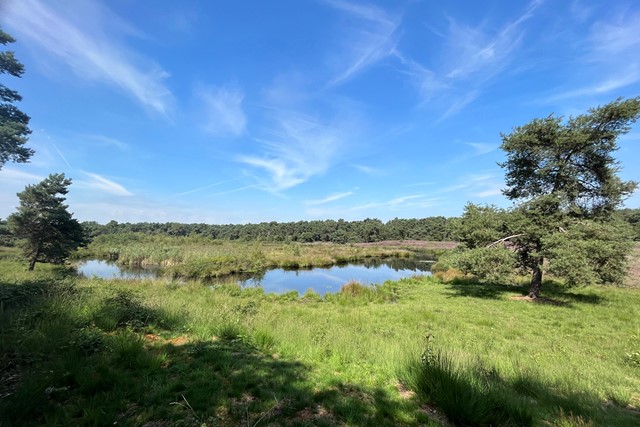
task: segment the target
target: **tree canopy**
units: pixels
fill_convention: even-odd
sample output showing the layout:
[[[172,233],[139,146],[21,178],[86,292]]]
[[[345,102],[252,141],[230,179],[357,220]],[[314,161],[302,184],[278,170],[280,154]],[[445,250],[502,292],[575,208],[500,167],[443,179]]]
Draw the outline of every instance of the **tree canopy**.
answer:
[[[22,97],[15,91],[0,83],[0,170],[7,161],[11,161],[23,163],[28,161],[33,154],[33,150],[24,146],[31,131],[28,126],[30,118],[23,112],[12,104],[21,101]],[[24,71],[24,67],[15,57],[13,51],[0,51],[0,74],[7,74],[16,77],[21,77]],[[15,39],[0,29],[0,44],[5,45],[15,42]]]
[[[481,277],[495,277],[495,260],[513,261],[516,266],[531,273],[530,298],[540,297],[543,274],[545,270],[565,279],[569,284],[619,282],[624,275],[625,260],[630,247],[632,234],[627,225],[612,214],[638,185],[634,181],[622,181],[618,175],[620,165],[613,155],[616,150],[619,136],[627,133],[640,115],[640,97],[626,100],[618,100],[567,120],[551,115],[543,119],[535,119],[523,126],[514,128],[511,133],[502,135],[502,147],[508,160],[500,164],[505,170],[507,187],[502,193],[517,204],[511,209],[503,210],[493,207],[480,207],[468,204],[458,227],[458,236],[471,251],[459,255],[456,263],[460,268]],[[485,249],[499,247],[506,248],[513,253],[513,258],[499,257]],[[490,255],[493,262],[481,262]]]
[[[16,237],[24,239],[23,244],[24,253],[29,259],[29,270],[33,270],[37,262],[61,263],[79,246],[85,243],[83,230],[79,222],[67,210],[68,206],[63,203],[71,181],[62,174],[51,174],[39,184],[29,185],[18,196],[20,203],[17,212],[9,216],[8,223],[11,230]]]

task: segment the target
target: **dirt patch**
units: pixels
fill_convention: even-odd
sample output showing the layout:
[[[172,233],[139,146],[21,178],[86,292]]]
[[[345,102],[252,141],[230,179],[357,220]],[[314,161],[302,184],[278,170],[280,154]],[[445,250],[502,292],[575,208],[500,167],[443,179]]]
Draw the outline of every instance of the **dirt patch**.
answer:
[[[170,344],[174,346],[182,346],[189,343],[190,339],[184,336],[180,336],[173,338],[169,339],[165,339],[160,336],[156,334],[146,334],[144,337],[146,341],[155,343],[166,344]]]
[[[318,405],[314,408],[305,408],[299,411],[296,415],[294,419],[295,422],[300,424],[307,425],[315,425],[321,423],[321,424],[338,425],[336,418],[322,405]]]
[[[425,404],[420,407],[419,411],[426,415],[426,416],[439,424],[444,427],[449,427],[454,425],[449,421],[445,415],[441,413],[438,409],[433,406]]]
[[[409,389],[404,385],[400,383],[396,383],[396,388],[401,398],[406,399],[412,399],[416,396],[415,392]]]

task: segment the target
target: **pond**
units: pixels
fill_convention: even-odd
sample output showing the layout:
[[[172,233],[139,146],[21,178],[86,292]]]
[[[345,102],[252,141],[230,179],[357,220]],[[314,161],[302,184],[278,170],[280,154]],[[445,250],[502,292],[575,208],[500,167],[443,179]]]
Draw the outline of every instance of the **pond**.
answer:
[[[126,280],[141,279],[151,279],[159,276],[159,269],[149,269],[123,266],[115,263],[103,260],[85,260],[80,262],[79,262],[76,268],[78,275],[89,278],[94,277],[105,279],[122,279]]]
[[[262,287],[265,293],[284,293],[296,290],[302,296],[309,288],[322,295],[328,292],[334,293],[339,291],[342,285],[350,281],[357,281],[365,285],[380,284],[388,280],[396,280],[417,275],[429,275],[433,260],[429,259],[401,258],[387,258],[385,259],[370,259],[362,262],[339,265],[324,268],[302,269],[295,270],[273,269],[253,275],[234,275],[208,281],[207,284],[212,285],[223,283],[236,282],[245,287]],[[77,267],[78,274],[85,277],[96,277],[108,279],[145,279],[159,277],[160,271],[155,269],[132,268],[101,260],[90,260],[79,263]]]

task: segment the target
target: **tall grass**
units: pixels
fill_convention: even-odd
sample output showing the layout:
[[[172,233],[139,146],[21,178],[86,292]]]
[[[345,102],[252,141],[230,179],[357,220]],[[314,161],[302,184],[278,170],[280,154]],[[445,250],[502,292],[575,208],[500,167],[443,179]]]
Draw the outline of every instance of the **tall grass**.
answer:
[[[206,279],[236,273],[253,273],[270,268],[307,268],[345,263],[373,257],[407,257],[411,255],[410,251],[400,248],[367,247],[354,245],[282,243],[220,241],[201,237],[177,237],[141,235],[134,233],[127,235],[99,236],[81,256],[96,256],[115,260],[120,264],[134,266],[163,266],[168,276]]]
[[[524,427],[533,425],[533,412],[531,408],[532,403],[528,397],[519,395],[500,375],[495,369],[488,369],[480,362],[471,363],[440,349],[432,352],[425,352],[420,359],[409,361],[402,374],[404,382],[418,393],[420,397],[443,411],[449,420],[457,425],[474,426],[520,426]]]

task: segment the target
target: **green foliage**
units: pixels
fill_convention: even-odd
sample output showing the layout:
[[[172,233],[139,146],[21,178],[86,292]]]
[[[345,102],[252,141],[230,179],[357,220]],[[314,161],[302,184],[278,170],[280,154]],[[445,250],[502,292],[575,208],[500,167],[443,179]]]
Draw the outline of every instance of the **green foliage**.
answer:
[[[197,236],[220,240],[300,243],[321,242],[341,244],[349,243],[376,242],[384,240],[418,240],[447,241],[453,239],[453,227],[454,219],[439,216],[416,219],[400,219],[396,218],[385,223],[376,219],[367,219],[360,221],[329,220],[321,221],[303,221],[283,223],[273,222],[265,222],[257,224],[189,224],[167,223],[119,223],[113,220],[104,226],[92,221],[82,223],[86,233],[93,239],[103,235],[114,235],[134,233],[142,233],[149,235],[180,237],[193,237]]]
[[[15,91],[10,89],[4,85],[0,83],[0,170],[7,161],[11,161],[23,163],[28,161],[33,154],[33,150],[25,147],[24,146],[31,131],[28,127],[30,118],[16,107],[12,103],[21,101],[22,97]],[[24,71],[24,67],[15,57],[13,51],[0,51],[0,74],[8,74],[15,77],[21,77]],[[5,45],[16,41],[0,28],[0,44]]]
[[[85,240],[82,228],[79,223],[67,210],[68,206],[63,203],[72,180],[65,178],[64,174],[52,174],[39,184],[29,185],[18,196],[20,203],[17,212],[11,215],[8,219],[9,226],[15,236],[24,240],[23,249],[25,256],[29,258],[29,269],[33,270],[36,262],[48,262],[58,264],[62,263],[77,247],[84,244]]]
[[[452,252],[444,262],[464,273],[473,275],[482,282],[491,283],[508,283],[516,268],[517,260],[513,251],[503,247],[493,248],[480,247],[469,250]]]
[[[633,246],[629,238],[630,230],[628,225],[620,221],[597,222],[590,220],[583,220],[569,226],[564,233],[555,233],[543,239],[544,253],[549,262],[548,271],[556,276],[563,277],[569,285],[580,285],[610,283],[621,284],[626,274],[627,258]]]
[[[105,299],[101,309],[96,313],[96,323],[106,331],[114,330],[118,328],[127,327],[138,330],[142,330],[146,327],[155,322],[159,322],[161,318],[155,310],[145,305],[142,301],[140,295],[126,289],[117,289],[113,295]]]
[[[469,203],[464,207],[462,219],[455,224],[454,233],[455,238],[463,243],[469,249],[484,247],[506,236],[509,230],[507,224],[508,212],[493,206],[481,206]]]
[[[500,165],[505,169],[507,187],[503,194],[518,203],[514,208],[505,211],[492,207],[482,207],[471,204],[467,205],[463,216],[456,226],[456,234],[467,248],[486,248],[479,251],[459,256],[455,264],[460,270],[493,280],[508,272],[512,260],[505,253],[492,255],[487,249],[504,247],[515,253],[519,269],[531,271],[531,286],[529,295],[534,298],[539,297],[546,258],[549,266],[547,270],[571,284],[600,283],[620,283],[625,273],[626,258],[631,248],[629,242],[634,234],[612,221],[612,216],[625,198],[629,196],[638,185],[634,182],[624,182],[618,176],[619,164],[613,156],[618,136],[628,132],[640,115],[640,97],[626,100],[620,99],[563,122],[563,118],[551,115],[543,119],[535,119],[523,126],[514,128],[510,134],[502,135],[502,147],[508,159]],[[495,265],[503,257],[506,264],[502,271]]]
[[[562,118],[551,115],[543,119],[535,119],[523,126],[514,128],[510,134],[502,136],[502,147],[508,158],[501,166],[506,169],[507,197],[513,200],[526,200],[545,195],[558,195],[565,209],[574,216],[589,217],[611,214],[638,185],[633,182],[624,182],[616,175],[620,167],[612,154],[617,150],[617,137],[628,132],[640,115],[640,97],[624,100],[619,99],[606,105],[591,109],[587,114],[571,117],[563,125]]]

